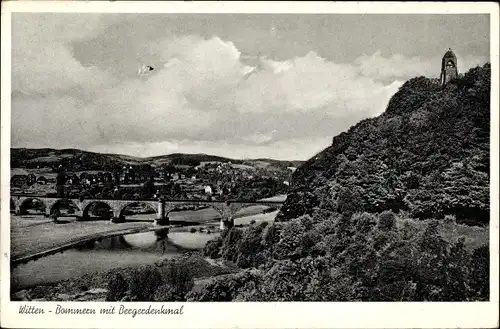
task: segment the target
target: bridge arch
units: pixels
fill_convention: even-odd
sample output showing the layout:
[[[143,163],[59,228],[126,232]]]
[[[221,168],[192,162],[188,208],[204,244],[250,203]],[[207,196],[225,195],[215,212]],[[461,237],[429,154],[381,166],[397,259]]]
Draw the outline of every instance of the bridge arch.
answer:
[[[79,205],[72,200],[67,198],[62,198],[57,200],[50,205],[48,211],[49,209],[48,213],[51,214],[57,210],[61,211],[59,210],[62,208],[67,207],[67,214],[69,215],[76,214],[76,212],[80,212],[83,210],[81,209],[80,209]]]
[[[10,204],[9,208],[11,213],[16,211],[16,203],[14,199],[12,198],[10,198]]]
[[[103,200],[92,200],[85,203],[82,207],[82,218],[86,220],[91,218],[90,214],[95,214],[102,218],[107,219],[113,216],[113,207],[107,202]]]
[[[227,206],[223,204],[211,203],[195,202],[191,203],[185,202],[181,204],[171,204],[167,203],[165,206],[165,217],[168,217],[168,214],[175,211],[182,211],[182,207],[188,206],[189,207],[201,207],[213,209],[215,211],[220,215],[221,219],[225,220],[230,217],[230,211]]]
[[[130,207],[140,205],[144,206],[154,212],[154,216],[155,218],[158,214],[158,206],[156,201],[156,203],[148,201],[144,201],[136,200],[138,201],[133,201],[123,204],[122,204],[115,210],[116,212],[115,217],[117,217],[120,219],[124,220],[127,215],[127,210],[130,210]]]
[[[39,205],[40,209],[43,213],[47,211],[47,205],[42,198],[36,197],[27,197],[21,199],[16,202],[14,202],[15,204],[15,210],[16,214],[21,215],[23,215],[27,213],[28,209],[30,209],[29,205],[32,205],[34,200]]]

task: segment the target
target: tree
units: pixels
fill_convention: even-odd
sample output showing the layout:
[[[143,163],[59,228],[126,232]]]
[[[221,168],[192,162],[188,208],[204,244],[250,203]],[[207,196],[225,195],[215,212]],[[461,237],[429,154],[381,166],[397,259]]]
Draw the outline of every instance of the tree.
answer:
[[[56,185],[57,193],[59,197],[64,197],[64,186],[66,182],[66,175],[65,171],[61,167],[56,177]]]
[[[119,165],[115,164],[113,167],[113,173],[114,181],[117,187],[121,186],[120,185],[120,181],[121,169]]]
[[[148,181],[143,184],[142,193],[142,197],[147,198],[152,198],[154,195],[156,191],[156,188],[152,179],[149,179]]]

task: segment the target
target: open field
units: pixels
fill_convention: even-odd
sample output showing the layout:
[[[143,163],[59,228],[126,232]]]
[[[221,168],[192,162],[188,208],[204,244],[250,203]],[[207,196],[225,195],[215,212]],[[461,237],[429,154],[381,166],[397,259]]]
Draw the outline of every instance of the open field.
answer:
[[[272,197],[262,199],[259,201],[280,201],[284,202],[286,200],[287,196],[286,194],[282,194],[280,195],[276,195]]]
[[[131,230],[139,230],[153,227],[151,223],[142,221],[136,222],[129,222],[118,224],[113,224],[107,221],[98,221],[78,222],[74,220],[61,224],[45,221],[37,225],[17,225],[24,220],[15,216],[11,216],[11,260],[17,259],[31,255],[63,245],[86,238],[94,236],[104,236],[113,233],[127,232]]]
[[[472,250],[481,246],[489,245],[489,234],[490,232],[488,227],[469,226],[452,222],[449,223],[441,221],[438,226],[438,231],[443,238],[445,240],[449,242],[456,242],[462,236],[465,240],[464,242],[467,249]],[[405,220],[412,226],[421,231],[428,225],[429,221],[421,221],[413,219],[403,218],[398,218],[398,225],[402,225]]]

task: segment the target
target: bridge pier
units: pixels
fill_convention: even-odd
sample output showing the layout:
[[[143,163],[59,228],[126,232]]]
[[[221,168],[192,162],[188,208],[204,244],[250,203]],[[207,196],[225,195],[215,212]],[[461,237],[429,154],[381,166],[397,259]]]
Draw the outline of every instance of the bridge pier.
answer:
[[[110,223],[114,224],[117,223],[124,223],[125,221],[125,217],[123,216],[116,217],[114,216],[110,219]]]
[[[112,204],[110,205],[112,209],[113,215],[110,220],[110,223],[121,223],[125,222],[125,217],[122,213],[121,209],[118,204]]]
[[[158,202],[158,207],[157,216],[155,220],[155,225],[160,226],[170,225],[169,224],[169,219],[167,213],[166,215],[165,202],[166,201],[162,200]]]
[[[220,223],[220,229],[221,231],[226,230],[228,230],[234,226],[234,220],[231,216],[231,218],[221,218]]]
[[[157,226],[165,226],[169,225],[169,220],[168,215],[167,217],[160,219],[159,218],[155,219],[154,225],[155,224]]]

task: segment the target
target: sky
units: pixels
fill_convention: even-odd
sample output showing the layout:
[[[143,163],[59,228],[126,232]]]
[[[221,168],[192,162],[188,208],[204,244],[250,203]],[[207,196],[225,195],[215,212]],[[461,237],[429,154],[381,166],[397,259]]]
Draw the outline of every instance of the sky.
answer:
[[[288,160],[305,160],[330,145],[332,138],[361,120],[379,115],[384,111],[390,98],[406,80],[416,76],[439,77],[442,56],[451,47],[456,54],[460,73],[489,61],[489,15],[461,15],[289,14],[135,14],[13,13],[12,18],[12,72],[11,147],[48,148],[76,148],[96,152],[115,153],[144,157],[175,153],[203,153],[238,158],[270,158]],[[145,74],[139,73],[139,69],[146,66],[155,68]]]

